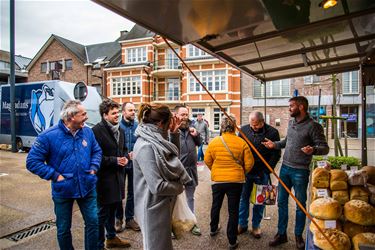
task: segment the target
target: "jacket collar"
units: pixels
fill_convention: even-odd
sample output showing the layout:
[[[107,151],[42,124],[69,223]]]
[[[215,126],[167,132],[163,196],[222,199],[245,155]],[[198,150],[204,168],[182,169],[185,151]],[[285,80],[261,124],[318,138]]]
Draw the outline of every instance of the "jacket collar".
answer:
[[[72,134],[70,130],[64,123],[62,119],[60,119],[58,125],[59,128],[65,133],[73,136],[80,136],[82,132],[82,129],[77,130],[75,134],[75,135]]]

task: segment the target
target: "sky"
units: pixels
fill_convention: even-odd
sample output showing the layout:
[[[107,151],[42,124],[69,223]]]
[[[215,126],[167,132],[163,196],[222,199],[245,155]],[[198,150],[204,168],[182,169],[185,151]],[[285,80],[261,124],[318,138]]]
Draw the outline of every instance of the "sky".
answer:
[[[120,31],[125,30],[129,30],[133,27],[134,23],[103,7],[95,3],[88,0],[15,0],[15,54],[33,58],[39,50],[52,34],[54,34],[84,45],[108,42],[116,40],[120,35]],[[1,18],[0,33],[0,49],[10,51],[9,32],[9,0],[0,0],[0,14]]]

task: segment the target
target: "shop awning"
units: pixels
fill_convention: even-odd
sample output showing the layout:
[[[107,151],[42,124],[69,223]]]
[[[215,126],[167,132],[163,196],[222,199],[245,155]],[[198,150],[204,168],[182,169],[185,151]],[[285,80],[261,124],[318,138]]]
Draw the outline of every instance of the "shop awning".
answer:
[[[309,75],[322,75],[359,69],[359,65],[366,61],[375,51],[375,0],[338,0],[336,6],[325,10],[319,6],[322,0],[180,0],[93,0],[97,3],[181,45],[191,43],[237,68],[263,81],[267,81]]]

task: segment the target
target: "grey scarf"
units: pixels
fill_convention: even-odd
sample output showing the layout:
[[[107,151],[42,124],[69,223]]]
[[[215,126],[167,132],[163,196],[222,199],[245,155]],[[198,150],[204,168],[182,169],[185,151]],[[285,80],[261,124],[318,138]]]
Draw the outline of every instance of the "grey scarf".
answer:
[[[160,171],[161,176],[166,180],[171,181],[178,181],[183,184],[190,182],[191,180],[184,167],[178,157],[178,148],[174,144],[167,140],[162,136],[163,130],[155,125],[151,124],[145,124],[141,123],[136,129],[135,134],[138,137],[140,137],[146,141],[152,146],[155,156],[157,166]]]
[[[119,123],[115,125],[114,125],[106,120],[105,120],[112,131],[117,142],[118,144],[119,140],[119,135],[120,137],[119,128],[120,123],[119,125]]]

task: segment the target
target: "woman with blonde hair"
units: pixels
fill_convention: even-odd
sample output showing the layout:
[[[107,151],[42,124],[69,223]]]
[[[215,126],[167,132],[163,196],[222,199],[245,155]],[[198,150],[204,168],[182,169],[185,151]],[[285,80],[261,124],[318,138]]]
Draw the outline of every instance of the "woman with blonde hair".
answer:
[[[168,107],[164,105],[159,105],[141,104],[138,116],[139,124],[135,132],[136,136],[138,137],[133,150],[134,158],[133,162],[134,180],[134,190],[135,216],[140,225],[143,237],[143,248],[147,250],[173,249],[171,237],[171,217],[174,204],[177,195],[183,192],[183,186],[192,180],[191,179],[179,159],[179,151],[177,145],[179,145],[179,134],[178,129],[180,123],[176,117],[173,117]],[[173,142],[168,141],[168,134]]]
[[[251,170],[254,163],[254,159],[249,147],[246,142],[235,134],[236,128],[235,124],[237,119],[231,114],[230,117],[234,124],[226,117],[223,118],[221,124],[221,136],[215,137],[209,144],[204,159],[205,163],[211,171],[212,191],[212,205],[211,210],[210,235],[214,236],[220,231],[219,223],[221,206],[225,195],[227,196],[228,204],[228,213],[229,215],[227,227],[227,237],[229,241],[229,249],[235,249],[238,247],[237,236],[237,228],[239,212],[239,205],[243,183],[245,183],[245,175]]]

